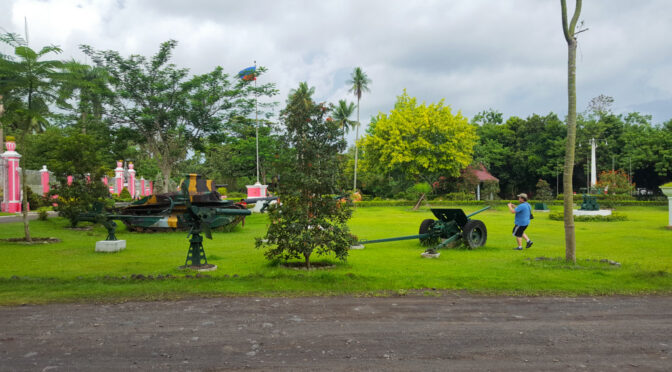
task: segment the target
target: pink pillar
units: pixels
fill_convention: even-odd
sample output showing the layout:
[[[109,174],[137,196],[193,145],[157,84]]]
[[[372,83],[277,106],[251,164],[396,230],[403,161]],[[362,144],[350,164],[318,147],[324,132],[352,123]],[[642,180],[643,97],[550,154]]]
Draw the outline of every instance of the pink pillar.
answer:
[[[50,189],[49,183],[50,177],[49,172],[47,169],[46,165],[43,165],[43,167],[40,171],[41,177],[42,195],[45,196],[47,195]]]
[[[146,195],[146,190],[145,181],[144,177],[141,177],[140,184],[141,191],[139,192],[141,193],[140,196],[143,197]]]
[[[0,208],[3,212],[14,213],[21,212],[21,181],[19,175],[19,162],[21,155],[15,151],[16,147],[16,144],[12,139],[5,142],[6,151],[0,156],[6,165],[6,169],[7,173],[5,179],[3,201]]]
[[[134,170],[134,166],[132,162],[129,162],[128,168],[129,166],[128,175],[129,173],[128,180],[128,189],[132,199],[136,198],[135,177],[136,171]]]
[[[68,177],[67,175],[67,184],[68,186],[72,185],[73,181],[73,176],[69,175]]]
[[[108,184],[108,180],[107,176],[103,176],[101,179],[101,182],[105,185],[107,186]]]
[[[123,189],[124,171],[122,164],[123,164],[122,161],[117,161],[117,168],[115,169],[116,191],[116,195],[120,195]]]

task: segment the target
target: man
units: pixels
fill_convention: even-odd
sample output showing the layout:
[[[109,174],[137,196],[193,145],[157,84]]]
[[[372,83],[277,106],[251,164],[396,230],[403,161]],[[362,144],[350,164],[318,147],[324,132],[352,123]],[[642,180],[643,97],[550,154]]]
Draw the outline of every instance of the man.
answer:
[[[522,250],[522,238],[525,238],[526,242],[526,248],[529,248],[534,244],[525,233],[525,231],[530,222],[531,211],[531,207],[527,201],[528,199],[527,194],[522,193],[516,196],[521,204],[515,207],[512,203],[508,203],[508,206],[511,213],[515,214],[513,233],[518,245],[514,250]]]

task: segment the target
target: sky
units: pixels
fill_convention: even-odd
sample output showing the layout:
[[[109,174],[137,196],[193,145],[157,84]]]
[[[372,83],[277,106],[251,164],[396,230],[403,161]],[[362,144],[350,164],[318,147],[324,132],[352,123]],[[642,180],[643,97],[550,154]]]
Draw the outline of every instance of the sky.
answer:
[[[403,90],[421,102],[434,103],[442,100],[454,110],[469,118],[486,109],[501,111],[505,117],[555,113],[563,119],[567,112],[567,46],[562,32],[560,0],[455,0],[451,1],[409,0],[294,0],[213,1],[199,0],[1,0],[0,31],[24,34],[26,19],[30,46],[34,48],[55,44],[63,49],[62,58],[87,62],[78,45],[87,44],[98,50],[117,50],[123,55],[137,54],[152,56],[162,42],[174,38],[178,43],[173,62],[196,73],[210,72],[218,65],[231,75],[257,62],[269,70],[258,82],[274,82],[281,93],[273,99],[282,107],[289,91],[305,81],[315,89],[315,100],[337,103],[341,99],[356,102],[347,82],[354,67],[361,67],[371,80],[370,91],[363,94],[361,101],[361,121],[364,128],[378,112],[388,113]],[[603,94],[614,98],[613,111],[617,113],[638,112],[652,115],[654,124],[672,120],[672,2],[666,0],[585,0],[580,17],[586,30],[578,35],[577,70],[577,109],[585,112],[591,99]],[[574,1],[568,0],[569,18],[574,9]]]

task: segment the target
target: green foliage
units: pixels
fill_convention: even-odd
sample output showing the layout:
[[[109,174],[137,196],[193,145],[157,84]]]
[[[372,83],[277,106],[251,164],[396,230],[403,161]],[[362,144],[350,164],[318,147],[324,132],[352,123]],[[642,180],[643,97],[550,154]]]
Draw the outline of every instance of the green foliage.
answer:
[[[189,148],[204,150],[204,138],[222,136],[226,125],[239,117],[246,117],[255,111],[255,97],[273,95],[276,91],[272,84],[255,85],[242,79],[232,78],[219,67],[208,73],[189,77],[188,69],[180,68],[169,62],[177,41],[171,40],[161,44],[158,52],[151,58],[135,55],[125,58],[115,51],[94,51],[89,45],[81,48],[99,66],[107,70],[114,95],[107,108],[110,113],[109,118],[116,127],[128,127],[135,132],[137,143],[155,159],[162,176],[163,190],[169,190],[172,173],[185,157]],[[261,102],[262,109],[269,104]],[[257,74],[266,70],[260,67]]]
[[[624,221],[628,220],[627,215],[617,212],[612,212],[612,214],[607,216],[596,215],[592,216],[588,215],[574,215],[574,222],[607,222]],[[564,212],[550,212],[548,217],[552,220],[559,221],[564,221]]]
[[[662,185],[659,187],[672,187],[672,182],[668,182],[668,183]]]
[[[79,214],[93,210],[94,203],[108,204],[112,202],[109,198],[109,192],[106,186],[97,179],[93,179],[89,182],[80,178],[75,178],[70,186],[64,180],[60,185],[52,189],[48,195],[51,196],[57,195],[55,201],[57,205],[54,210],[58,212],[60,217],[65,217],[70,223],[70,227],[76,227]]]
[[[227,193],[228,191],[226,187],[219,187],[218,189],[217,187],[217,191],[220,195],[224,196],[228,194]]]
[[[550,186],[548,182],[540,178],[536,185],[536,192],[535,199],[537,199],[543,201],[549,201],[553,199],[552,190],[551,192]]]
[[[370,134],[362,139],[365,155],[363,161],[363,168],[370,172],[399,172],[415,180],[434,181],[440,176],[457,176],[461,170],[470,164],[474,146],[477,140],[475,130],[461,114],[453,115],[449,106],[444,106],[443,101],[429,105],[424,104],[418,105],[416,99],[408,96],[405,90],[403,94],[399,96],[394,108],[389,114],[378,114],[375,127]]]
[[[62,177],[69,175],[78,175],[82,177],[86,174],[97,174],[109,170],[114,160],[104,152],[106,145],[102,138],[95,135],[84,133],[73,127],[64,128],[50,127],[45,132],[31,136],[27,141],[29,145],[28,152],[28,161],[26,166],[30,169],[39,169],[43,163],[57,176]]]
[[[352,213],[351,205],[333,197],[333,195],[343,195],[343,190],[337,190],[338,166],[338,155],[345,145],[340,124],[328,117],[328,108],[323,104],[314,103],[311,96],[313,90],[302,83],[297,90],[292,91],[288,99],[286,108],[281,113],[286,130],[285,139],[291,149],[283,154],[283,158],[278,193],[282,202],[271,207],[268,214],[271,223],[264,239],[257,239],[257,247],[269,247],[264,254],[269,260],[282,259],[286,260],[303,257],[307,268],[310,268],[310,259],[313,252],[319,255],[331,253],[340,260],[346,260],[350,246],[354,240],[346,224]]]

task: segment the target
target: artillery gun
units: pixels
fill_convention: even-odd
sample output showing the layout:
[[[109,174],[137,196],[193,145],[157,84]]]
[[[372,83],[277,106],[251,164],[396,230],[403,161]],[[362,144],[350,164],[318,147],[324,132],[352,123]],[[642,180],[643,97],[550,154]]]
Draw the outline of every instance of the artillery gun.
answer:
[[[425,253],[435,254],[439,249],[446,247],[450,243],[461,240],[470,249],[476,248],[485,245],[487,238],[487,230],[484,223],[479,220],[469,218],[490,208],[490,205],[468,215],[461,209],[434,208],[430,210],[438,220],[426,219],[421,222],[418,234],[398,237],[379,239],[359,241],[359,246],[354,246],[360,248],[367,244],[406,240],[419,239],[420,243],[426,246],[431,246]]]

